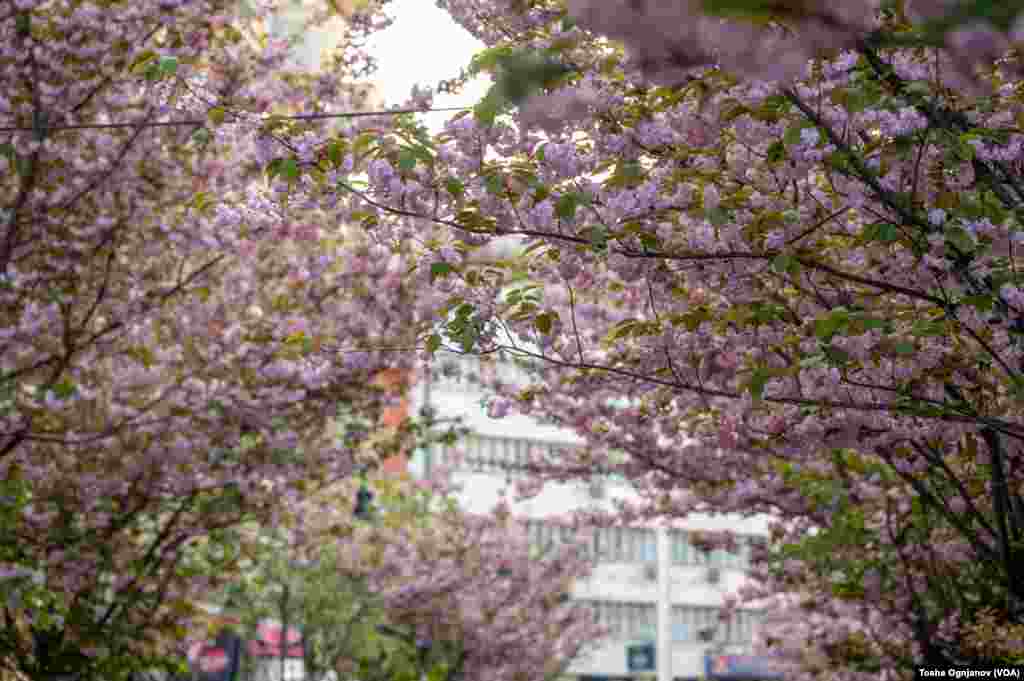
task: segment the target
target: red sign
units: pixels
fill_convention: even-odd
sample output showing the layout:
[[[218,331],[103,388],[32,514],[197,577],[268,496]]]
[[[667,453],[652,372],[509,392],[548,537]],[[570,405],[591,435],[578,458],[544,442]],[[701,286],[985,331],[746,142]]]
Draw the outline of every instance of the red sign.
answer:
[[[248,641],[248,653],[255,657],[269,657],[278,658],[282,657],[282,648],[284,648],[284,657],[291,658],[303,658],[303,652],[301,635],[298,629],[294,627],[289,627],[286,640],[282,642],[282,626],[278,623],[265,620],[257,626],[257,639]]]
[[[226,652],[220,648],[206,648],[200,654],[198,665],[201,672],[219,672],[225,669],[228,664],[228,658]]]
[[[739,681],[751,680],[766,681],[782,681],[783,675],[775,660],[771,658],[743,655],[718,655],[706,657],[706,673],[708,677],[722,681],[728,680]]]
[[[215,641],[202,641],[193,643],[188,650],[189,667],[193,672],[193,677],[200,681],[232,681],[237,677],[241,645],[241,639],[234,633],[228,630],[222,630],[217,636]]]

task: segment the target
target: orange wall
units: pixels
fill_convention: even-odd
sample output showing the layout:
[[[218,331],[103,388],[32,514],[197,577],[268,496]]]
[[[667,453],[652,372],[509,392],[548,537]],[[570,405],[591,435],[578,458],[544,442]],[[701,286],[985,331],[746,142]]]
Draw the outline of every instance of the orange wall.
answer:
[[[385,408],[381,418],[381,425],[390,428],[397,427],[409,414],[409,400],[407,395],[409,386],[409,374],[399,369],[387,369],[377,374],[373,384],[389,389],[402,392],[402,396],[398,404]],[[382,470],[389,473],[399,473],[407,470],[408,458],[405,454],[400,454],[387,459],[382,462]]]

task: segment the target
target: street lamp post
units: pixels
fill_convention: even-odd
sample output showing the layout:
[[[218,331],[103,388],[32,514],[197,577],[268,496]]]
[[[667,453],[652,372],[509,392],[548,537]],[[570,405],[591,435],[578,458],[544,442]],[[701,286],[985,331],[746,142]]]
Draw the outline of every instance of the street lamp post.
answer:
[[[431,647],[431,641],[428,639],[417,639],[416,644],[420,670],[420,681],[427,681],[427,659],[429,655]]]

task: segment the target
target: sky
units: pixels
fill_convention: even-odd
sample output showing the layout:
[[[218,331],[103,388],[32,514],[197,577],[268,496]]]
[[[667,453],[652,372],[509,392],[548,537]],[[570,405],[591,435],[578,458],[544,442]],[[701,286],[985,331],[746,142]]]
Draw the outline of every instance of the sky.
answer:
[[[469,64],[471,57],[484,46],[452,20],[446,12],[436,7],[433,0],[392,0],[387,13],[395,18],[394,24],[376,35],[369,45],[380,62],[376,77],[387,105],[398,104],[407,98],[413,85],[417,83],[434,86],[441,80],[454,77]],[[434,107],[471,106],[483,96],[490,84],[489,79],[482,77],[474,80],[458,95],[438,95],[434,101]],[[433,132],[440,131],[445,120],[456,112],[441,112],[424,115],[422,119]]]

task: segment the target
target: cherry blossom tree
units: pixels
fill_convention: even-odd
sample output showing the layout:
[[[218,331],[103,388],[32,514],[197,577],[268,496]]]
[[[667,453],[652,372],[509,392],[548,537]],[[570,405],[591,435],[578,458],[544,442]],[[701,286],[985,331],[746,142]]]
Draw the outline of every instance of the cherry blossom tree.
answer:
[[[459,508],[449,476],[455,460],[447,467],[438,467],[427,480],[385,476],[370,479],[376,491],[372,521],[354,518],[328,496],[308,509],[309,535],[340,537],[331,547],[340,574],[360,588],[368,605],[384,614],[385,624],[376,631],[406,651],[420,651],[419,671],[438,681],[499,679],[503,681],[549,680],[557,677],[604,633],[587,607],[568,598],[574,583],[588,575],[592,565],[584,556],[584,543],[568,544],[559,551],[540,557],[531,554],[524,519],[513,516],[507,504],[498,504],[490,514],[471,514]],[[358,484],[350,479],[334,493],[354,503]],[[325,546],[325,542],[312,541],[309,547]]]
[[[413,358],[398,352],[431,296],[409,297],[401,285],[404,256],[384,245],[346,237],[338,211],[301,202],[299,172],[287,161],[263,171],[284,136],[300,155],[338,113],[358,111],[365,98],[364,78],[372,66],[361,46],[364,37],[386,23],[379,2],[326,3],[311,22],[342,11],[347,28],[330,70],[305,75],[292,65],[290,45],[263,30],[274,4],[199,0],[120,2],[6,0],[0,4],[0,443],[0,663],[39,679],[67,673],[112,679],[155,666],[180,646],[200,595],[233,573],[226,564],[213,571],[202,547],[229,546],[232,537],[215,535],[248,518],[271,523],[307,489],[351,473],[356,452],[396,393],[374,384],[383,370],[406,371]],[[355,128],[374,119],[349,118]],[[328,427],[342,417],[344,432]]]
[[[324,144],[336,154],[300,166],[316,187],[308,196],[342,205],[381,239],[409,245],[412,285],[447,296],[426,349],[509,354],[529,362],[535,373],[529,385],[494,384],[493,416],[515,410],[576,430],[588,445],[532,461],[536,477],[563,479],[613,471],[633,481],[643,501],[620,507],[620,518],[680,517],[695,511],[774,514],[773,546],[760,552],[747,599],[775,598],[790,616],[781,641],[767,641],[811,675],[907,677],[914,665],[1019,660],[1024,653],[1024,457],[1020,405],[1024,300],[1018,268],[1022,205],[1020,59],[1022,13],[1019,3],[922,1],[803,3],[448,0],[450,14],[488,46],[470,68],[495,74],[496,87],[472,114],[455,116],[434,139],[406,118],[369,135],[344,133]],[[519,239],[519,257],[477,259],[480,250],[506,239]],[[340,173],[328,184],[314,181],[329,171]],[[728,546],[729,533],[706,540]]]
[[[224,608],[216,620],[228,615],[241,619],[243,631],[252,631],[268,614],[302,629],[307,673],[317,678],[329,670],[354,674],[361,678],[448,681],[554,679],[604,633],[586,607],[568,598],[575,581],[588,576],[592,563],[583,556],[585,537],[539,557],[531,552],[524,519],[513,516],[503,503],[487,515],[471,514],[458,507],[448,467],[437,467],[426,480],[384,471],[327,487],[287,511],[279,528],[246,527],[235,547],[250,560],[225,593]],[[372,499],[358,516],[350,511],[364,491],[371,490]]]

